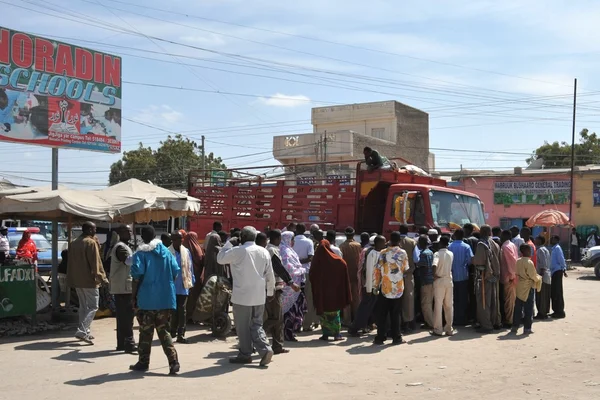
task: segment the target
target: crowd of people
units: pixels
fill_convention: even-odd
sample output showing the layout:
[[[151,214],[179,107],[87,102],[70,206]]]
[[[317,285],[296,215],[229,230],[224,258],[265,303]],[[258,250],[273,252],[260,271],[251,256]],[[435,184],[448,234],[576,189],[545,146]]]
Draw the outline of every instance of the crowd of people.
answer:
[[[151,344],[155,330],[168,360],[171,374],[176,374],[180,368],[173,338],[179,343],[189,343],[185,336],[187,323],[194,310],[203,282],[214,275],[230,279],[232,284],[231,304],[240,353],[229,361],[236,364],[252,363],[252,353],[259,353],[261,366],[269,365],[274,355],[290,352],[284,346],[285,341],[297,341],[296,334],[321,329],[321,341],[343,341],[342,326],[346,326],[349,336],[360,336],[376,330],[373,345],[382,345],[390,338],[394,346],[404,343],[403,335],[425,328],[434,336],[454,336],[456,326],[471,325],[484,335],[509,327],[515,334],[523,324],[525,334],[532,334],[532,319],[565,318],[562,278],[567,275],[565,258],[557,236],[551,237],[549,249],[542,235],[532,240],[530,228],[503,230],[485,225],[479,228],[470,223],[448,235],[437,229],[420,228],[415,238],[411,238],[408,225],[403,225],[387,239],[382,235],[362,233],[358,242],[353,227],[345,230],[346,239],[338,248],[335,231],[322,232],[316,224],[308,230],[304,224],[291,223],[283,229],[260,232],[250,226],[224,233],[222,223],[216,222],[201,246],[196,233],[179,231],[156,238],[152,227],[142,228],[142,243],[134,252],[130,244],[132,233],[128,226],[116,229],[117,240],[110,250],[110,275],[106,275],[94,223],[83,224],[83,234],[69,245],[67,280],[79,297],[79,324],[75,337],[93,345],[91,325],[98,307],[100,287],[107,283],[115,301],[117,328],[117,350],[138,354],[138,362],[129,368],[143,372],[149,368]],[[134,315],[139,323],[139,340],[136,346],[133,330]]]

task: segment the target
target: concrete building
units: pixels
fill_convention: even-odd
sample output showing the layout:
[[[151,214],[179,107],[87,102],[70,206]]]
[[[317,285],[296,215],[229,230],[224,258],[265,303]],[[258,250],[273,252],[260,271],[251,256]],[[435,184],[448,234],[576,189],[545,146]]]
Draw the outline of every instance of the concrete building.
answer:
[[[505,228],[515,225],[521,227],[529,217],[544,209],[553,208],[570,215],[570,169],[521,169],[515,167],[514,171],[464,171],[453,175],[450,185],[477,194],[485,205],[485,216],[488,224]],[[574,175],[573,210],[572,221],[577,227],[592,226],[600,226],[600,166],[581,166],[575,168]]]
[[[574,176],[574,189],[573,220],[578,225],[591,225],[600,226],[600,166],[587,166],[585,167],[577,167]]]
[[[478,195],[484,204],[486,222],[492,226],[499,226],[506,229],[514,225],[522,227],[531,216],[544,209],[551,207],[568,214],[570,202],[570,169],[543,169],[531,170],[517,168],[513,171],[479,172],[468,172],[452,178],[458,182],[461,189]]]
[[[331,165],[324,171],[318,171],[315,167],[297,168],[296,173],[308,177],[321,173],[329,175],[343,175],[352,174],[355,168],[356,162],[351,160],[363,159],[363,148],[368,146],[378,150],[383,155],[389,159],[402,158],[419,167],[429,171],[435,169],[435,158],[429,151],[429,122],[427,113],[395,101],[380,102],[313,108],[312,113],[313,132],[304,134],[275,136],[273,140],[273,155],[280,162],[285,165],[326,161],[339,161],[339,164]]]

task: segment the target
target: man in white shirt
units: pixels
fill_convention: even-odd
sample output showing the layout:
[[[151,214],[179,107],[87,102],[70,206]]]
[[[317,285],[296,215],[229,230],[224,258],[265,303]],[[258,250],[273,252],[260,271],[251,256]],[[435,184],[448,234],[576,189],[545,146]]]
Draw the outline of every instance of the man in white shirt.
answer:
[[[453,316],[453,286],[452,275],[453,253],[448,250],[449,240],[448,236],[442,236],[439,241],[439,250],[434,255],[433,261],[434,273],[434,281],[433,285],[434,295],[434,324],[431,335],[442,336],[445,331],[447,336],[454,336],[454,331],[452,326]],[[442,316],[442,310],[445,316],[446,323],[443,327]]]
[[[343,254],[339,247],[335,246],[336,236],[336,232],[333,230],[329,230],[326,234],[326,240],[329,241],[332,252],[342,258],[343,258]]]
[[[307,279],[309,274],[310,266],[314,252],[314,245],[312,241],[305,236],[306,228],[304,224],[300,223],[296,225],[293,249],[297,254],[302,264],[306,271],[305,279],[305,286],[304,291],[306,298],[308,308],[303,320],[303,331],[313,331],[318,324],[319,320],[314,307],[313,302],[312,287],[309,279]]]
[[[275,288],[275,280],[270,255],[266,249],[255,244],[257,233],[255,227],[245,227],[241,232],[238,246],[238,240],[234,238],[227,242],[217,256],[217,262],[223,265],[230,264],[233,281],[233,290],[232,295],[233,311],[239,343],[239,353],[237,357],[229,359],[232,364],[247,364],[253,362],[251,357],[254,347],[262,357],[259,365],[264,366],[269,365],[274,354],[263,328],[263,318],[266,299],[265,295],[272,298]]]
[[[362,275],[362,281],[364,285],[362,289],[362,298],[357,310],[355,319],[348,331],[351,336],[360,336],[360,330],[366,330],[368,323],[377,303],[377,295],[373,295],[373,280],[374,270],[379,261],[380,253],[386,246],[386,238],[383,236],[375,236],[373,243],[373,247],[365,248],[364,265],[361,270]]]
[[[213,235],[217,234],[223,229],[222,224],[221,222],[215,221],[213,224],[213,230],[207,234],[203,243],[203,249],[206,250],[206,247],[208,243],[210,236]]]
[[[519,249],[521,245],[525,243],[524,239],[521,237],[520,233],[520,229],[516,226],[511,226],[510,230],[512,237],[511,242]]]

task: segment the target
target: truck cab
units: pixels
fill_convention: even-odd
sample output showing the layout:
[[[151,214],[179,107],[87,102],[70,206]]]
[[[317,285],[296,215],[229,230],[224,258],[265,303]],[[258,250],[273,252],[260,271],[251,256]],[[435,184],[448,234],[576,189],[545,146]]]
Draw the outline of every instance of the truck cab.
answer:
[[[414,175],[407,172],[387,171],[382,170],[372,172],[360,171],[358,195],[357,225],[361,231],[380,232],[387,236],[398,228],[399,224],[407,224],[414,235],[422,225],[428,228],[440,227],[443,232],[449,232],[470,222],[479,226],[485,223],[483,204],[477,196],[471,193],[447,187],[445,181],[437,178]]]

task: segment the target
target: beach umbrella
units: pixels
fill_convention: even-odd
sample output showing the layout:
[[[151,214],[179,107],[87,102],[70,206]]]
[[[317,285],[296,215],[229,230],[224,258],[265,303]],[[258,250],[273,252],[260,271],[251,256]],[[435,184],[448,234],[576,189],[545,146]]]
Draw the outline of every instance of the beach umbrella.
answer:
[[[527,220],[526,225],[529,227],[539,226],[546,227],[562,226],[571,225],[568,216],[564,213],[560,211],[553,209],[548,209],[540,212],[534,215]]]

